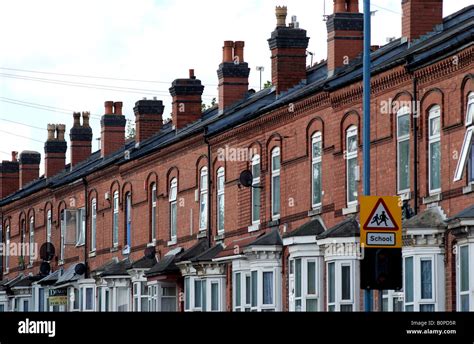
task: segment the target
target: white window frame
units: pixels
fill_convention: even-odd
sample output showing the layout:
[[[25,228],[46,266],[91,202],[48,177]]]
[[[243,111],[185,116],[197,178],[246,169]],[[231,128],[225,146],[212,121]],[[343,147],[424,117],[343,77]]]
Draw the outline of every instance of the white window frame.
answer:
[[[474,273],[472,270],[472,266],[474,266],[474,243],[463,243],[456,246],[457,250],[456,259],[456,276],[457,311],[461,311],[461,297],[467,295],[469,300],[469,311],[474,311]],[[468,290],[461,291],[461,252],[462,248],[467,248],[468,256],[468,277]]]
[[[472,136],[474,128],[474,92],[469,92],[466,110],[466,119],[465,121],[466,131],[458,161],[458,162],[454,178],[454,182],[458,181],[462,179],[463,172],[469,160],[469,155],[471,150],[472,144]],[[471,108],[473,109],[473,113],[469,113]],[[470,183],[474,183],[473,179]],[[468,178],[472,177],[468,175]],[[473,164],[472,160],[470,163]]]
[[[82,294],[81,300],[82,304],[81,307],[81,311],[86,312],[94,312],[96,308],[96,287],[92,285],[88,285],[86,286],[81,286],[81,296]],[[91,308],[87,310],[87,290],[92,290]]]
[[[321,132],[316,132],[312,137],[311,154],[312,159],[311,180],[311,200],[313,209],[321,207],[323,194],[322,187],[322,136]],[[320,172],[318,177],[320,186],[321,186],[321,190],[319,190],[319,202],[315,202],[315,194],[316,190],[314,190],[314,170],[317,165],[319,165],[319,170]],[[319,151],[319,155],[315,155],[315,145],[320,145]]]
[[[90,251],[93,252],[97,251],[96,250],[96,246],[97,224],[97,202],[96,198],[93,198],[91,202],[91,247]]]
[[[281,210],[281,179],[280,175],[281,167],[281,152],[280,147],[274,147],[271,152],[271,159],[270,163],[271,167],[271,214],[272,220],[276,220],[280,218]],[[278,200],[279,204],[278,209],[278,213],[275,208],[276,208],[275,190],[275,181],[278,177],[279,180],[279,186],[278,184],[280,200]],[[279,167],[275,168],[273,161],[273,159],[279,157]]]
[[[334,306],[334,312],[341,312],[341,306],[351,306],[351,311],[353,312],[358,310],[355,293],[356,293],[355,272],[356,268],[354,260],[337,259],[335,260],[328,260],[326,263],[326,287],[328,291],[326,299],[327,303],[326,310],[329,311],[329,307]],[[350,275],[349,273],[350,279],[350,299],[342,299],[342,267],[349,267]],[[334,302],[330,302],[329,297],[329,264],[334,264]]]
[[[436,105],[431,108],[429,112],[428,127],[428,135],[429,139],[428,148],[428,183],[429,191],[430,195],[437,194],[441,192],[441,183],[442,179],[441,174],[441,133],[441,111],[440,106]],[[440,147],[439,146],[440,152],[440,172],[439,170],[440,175],[439,180],[440,178],[440,184],[439,188],[431,188],[432,181],[431,168],[431,153],[432,155],[431,146],[433,143],[439,143]],[[439,133],[434,135],[431,134],[431,120],[439,119],[440,123]]]
[[[259,272],[259,276],[258,280],[259,284],[257,289],[261,295],[260,311],[271,311],[275,312],[277,310],[276,299],[277,295],[276,294],[276,289],[277,291],[276,285],[277,281],[276,277],[276,273],[275,269],[271,269],[265,268]],[[271,278],[272,286],[272,302],[270,303],[264,303],[264,296],[265,292],[264,287],[264,274],[267,273],[271,273],[272,275],[272,280]],[[260,297],[259,295],[257,299],[259,299]]]
[[[32,265],[34,261],[34,257],[35,233],[35,220],[34,216],[32,216],[30,217],[29,226],[29,264]]]
[[[146,310],[142,309],[143,301],[144,299],[147,306],[147,307],[150,307],[150,300],[149,302],[150,294],[150,287],[152,287],[148,285],[146,280],[142,280],[144,281],[137,281],[133,283],[132,284],[132,292],[133,306],[132,310],[135,312],[144,312],[149,311],[149,308]],[[142,287],[143,287],[143,289],[147,291],[147,295],[142,291]]]
[[[315,300],[317,303],[317,311],[321,310],[321,289],[320,280],[321,266],[320,268],[321,261],[321,257],[295,257],[289,260],[290,268],[290,276],[293,280],[292,288],[296,289],[293,296],[290,290],[290,303],[293,303],[293,309],[297,312],[304,312],[308,311],[307,306],[307,300]],[[309,278],[308,269],[309,263],[315,263],[315,294],[309,294],[308,287]],[[300,280],[301,295],[297,297],[297,272],[296,274],[297,261],[300,261],[301,270],[300,274],[301,282]],[[300,302],[300,309],[297,308],[297,303]]]
[[[52,211],[50,208],[47,212],[46,233],[46,241],[50,243],[52,242]]]
[[[403,311],[404,309],[404,302],[403,291],[387,290],[383,290],[383,295],[382,295],[384,304],[387,301],[387,305],[383,304],[383,311],[386,312]],[[394,305],[395,303],[396,302],[401,302],[401,308],[399,309],[395,309]]]
[[[240,270],[233,273],[234,278],[233,279],[233,311],[238,312],[251,312],[251,279],[249,271],[244,271]],[[240,289],[241,295],[240,306],[237,306],[237,295],[236,293],[238,280],[237,277],[238,273],[240,277]],[[247,278],[249,281],[249,288],[247,288]],[[247,303],[247,292],[249,297]]]
[[[117,248],[119,243],[119,194],[116,190],[113,194],[113,214],[112,225],[113,233],[112,237],[113,245],[114,248]]]
[[[79,208],[76,213],[77,217],[76,218],[76,247],[82,246],[85,245],[86,224],[85,208]]]
[[[154,244],[156,242],[157,226],[156,216],[157,214],[157,187],[155,182],[152,186],[151,191],[151,224],[150,222],[151,228],[151,240]]]
[[[48,289],[44,288],[39,285],[35,285],[32,289],[34,305],[33,304],[34,310],[34,311],[39,312],[47,312],[47,295]],[[44,291],[43,292],[42,299],[42,304],[43,308],[41,310],[40,307],[40,290]]]
[[[177,201],[178,183],[177,178],[173,178],[170,183],[169,201],[170,205],[170,236],[171,242],[175,243],[177,239]],[[173,207],[174,209],[174,214],[173,211]]]
[[[252,182],[251,195],[251,207],[252,225],[256,225],[260,224],[261,202],[260,183],[260,173],[257,178],[254,176],[253,171],[258,168],[258,169],[261,174],[260,155],[254,155],[251,162],[252,172],[253,178]],[[254,203],[254,194],[257,189],[260,194],[260,197],[258,207],[258,214],[255,210],[256,206]]]
[[[221,281],[218,279],[211,279],[213,278],[209,279],[209,284],[208,291],[209,296],[208,298],[209,300],[208,305],[209,303],[208,311],[213,312],[218,312],[222,310],[221,291]],[[212,309],[213,298],[212,297],[212,288],[213,284],[217,284],[217,309]]]
[[[349,160],[355,159],[357,168],[358,166],[358,130],[356,126],[350,126],[346,132],[346,191],[347,203],[348,207],[356,205],[358,201],[357,195],[351,202],[349,183],[350,185],[349,177],[350,173],[349,172],[349,165],[350,167]],[[354,152],[349,152],[349,138],[352,138],[354,135],[356,138],[357,146]],[[357,177],[355,181],[356,187],[356,193],[358,193],[357,186]]]
[[[217,205],[216,209],[217,229],[217,234],[223,234],[225,226],[225,171],[223,167],[222,167],[217,170],[217,184],[216,182],[217,194],[216,199]],[[221,201],[224,211],[222,215],[222,220],[221,217],[220,210],[221,206]]]
[[[65,235],[67,224],[66,213],[66,209],[62,209],[60,215],[61,220],[60,229],[60,265],[64,263],[65,249]]]
[[[6,241],[5,254],[5,273],[9,273],[10,254],[10,225],[7,225],[6,228],[6,236],[5,243]]]
[[[410,111],[408,107],[402,107],[397,113],[397,186],[398,194],[404,194],[410,191],[410,181],[411,183],[410,169],[410,124],[408,129],[408,133],[403,135],[400,134],[400,130],[399,121],[401,117],[407,116],[410,123]],[[408,159],[407,157],[408,165],[408,188],[402,189],[401,186],[401,150],[400,148],[401,144],[405,143],[408,142]]]
[[[131,192],[127,192],[125,195],[125,240],[124,240],[126,245],[130,250],[132,246],[133,227],[132,218],[132,196]],[[128,238],[128,232],[130,228],[130,238]]]
[[[173,299],[175,304],[174,305],[175,312],[178,309],[177,304],[178,297],[176,285],[160,283],[159,286],[159,304],[157,305],[157,309],[161,312],[166,312],[163,308],[163,300],[166,299]],[[167,288],[174,289],[176,295],[172,296],[165,296],[164,293],[164,288],[169,289]]]
[[[207,167],[202,167],[200,171],[199,188],[199,230],[204,232],[207,228],[208,214],[208,175],[208,171]]]

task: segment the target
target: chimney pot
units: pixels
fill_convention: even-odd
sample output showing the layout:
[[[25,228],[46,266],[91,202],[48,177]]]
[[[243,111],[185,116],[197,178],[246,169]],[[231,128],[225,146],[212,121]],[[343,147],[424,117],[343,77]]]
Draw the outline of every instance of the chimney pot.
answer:
[[[280,27],[286,27],[287,8],[286,6],[276,6],[275,15],[276,13],[277,24],[277,28]]]
[[[244,50],[245,42],[243,41],[236,41],[234,44],[234,59],[238,58],[237,59],[237,61],[240,63],[244,62]]]
[[[117,115],[122,115],[123,102],[115,102],[114,105],[114,114]]]
[[[56,126],[57,134],[57,140],[60,141],[65,141],[65,134],[66,126],[63,124],[59,124]]]
[[[189,78],[192,79],[196,79],[194,72],[194,69],[189,69]]]
[[[89,124],[90,116],[90,112],[82,112],[83,123],[83,127],[90,127],[90,122]]]
[[[104,103],[105,107],[105,112],[103,113],[108,114],[113,114],[113,110],[114,102],[112,101],[107,101]]]
[[[223,52],[223,62],[233,62],[233,52],[234,42],[232,41],[224,41]]]
[[[80,112],[74,112],[73,115],[74,122],[73,123],[73,127],[79,127],[80,125],[80,119],[81,115]]]
[[[48,134],[47,141],[51,141],[55,139],[56,124],[48,124],[47,127]]]
[[[14,162],[18,162],[17,161],[18,152],[16,151],[12,151],[11,154],[12,160],[10,161]]]

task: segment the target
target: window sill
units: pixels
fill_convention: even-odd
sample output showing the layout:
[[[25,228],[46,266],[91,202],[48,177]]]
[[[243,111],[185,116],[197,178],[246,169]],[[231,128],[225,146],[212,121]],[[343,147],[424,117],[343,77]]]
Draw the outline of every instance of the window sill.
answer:
[[[474,182],[470,182],[466,187],[463,187],[463,194],[468,194],[474,192]]]
[[[76,244],[75,247],[77,248],[85,246],[85,244],[83,243],[79,244]]]
[[[204,231],[200,231],[197,235],[198,240],[199,239],[201,238],[205,238],[207,237],[207,233],[204,229]]]
[[[33,268],[34,264],[35,263],[30,263],[25,267],[28,269]]]
[[[310,210],[308,212],[308,217],[312,217],[318,215],[320,215],[322,212],[322,206],[320,205],[315,207],[314,207]]]
[[[426,205],[431,203],[440,202],[442,199],[441,193],[436,193],[438,194],[434,194],[427,197],[423,198],[423,204]]]
[[[172,240],[167,242],[167,246],[172,246],[177,244],[177,240],[175,239]]]
[[[225,235],[223,231],[222,233],[216,235],[216,238],[215,236],[214,241],[221,241],[225,239]]]
[[[350,205],[346,208],[343,208],[342,210],[342,214],[344,215],[353,214],[358,212],[358,204],[352,204],[354,205]]]
[[[252,225],[248,227],[248,232],[254,232],[260,230],[260,223],[256,223],[252,224]]]
[[[399,192],[398,194],[400,197],[402,201],[409,200],[411,199],[411,192],[409,191],[405,192]]]
[[[278,218],[272,218],[272,221],[268,222],[267,227],[271,228],[274,227],[278,227],[280,224],[280,219]]]
[[[113,245],[115,246],[110,249],[110,253],[117,252],[118,250],[118,246]]]
[[[64,260],[59,260],[58,265],[64,265],[65,261],[64,263]]]
[[[156,239],[153,239],[153,241],[147,244],[147,247],[156,247]]]
[[[90,252],[89,251],[89,256],[90,258],[95,257],[96,257],[96,251],[95,250]]]

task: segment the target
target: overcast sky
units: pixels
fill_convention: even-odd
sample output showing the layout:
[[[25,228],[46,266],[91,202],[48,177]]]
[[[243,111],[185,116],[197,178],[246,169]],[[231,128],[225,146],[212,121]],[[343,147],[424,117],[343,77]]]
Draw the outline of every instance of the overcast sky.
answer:
[[[222,45],[224,40],[242,40],[246,41],[245,58],[251,68],[250,88],[259,89],[259,73],[255,70],[255,66],[264,66],[263,81],[271,79],[270,55],[267,40],[275,27],[274,5],[288,5],[289,18],[296,14],[301,27],[307,30],[310,37],[309,51],[314,53],[314,62],[326,58],[326,28],[323,15],[332,13],[332,0],[241,0],[237,1],[221,0],[138,0],[134,1],[114,0],[83,0],[79,1],[53,0],[16,0],[0,2],[0,41],[1,45],[0,64],[0,160],[9,159],[11,151],[36,150],[43,154],[47,123],[66,123],[68,134],[72,123],[72,111],[89,111],[96,116],[91,119],[94,132],[93,151],[98,148],[96,138],[100,136],[99,116],[103,114],[103,104],[105,100],[123,101],[126,117],[134,120],[133,107],[135,102],[143,97],[163,99],[165,106],[165,114],[169,114],[171,100],[168,89],[173,79],[187,77],[189,68],[195,69],[195,73],[205,86],[203,101],[208,104],[217,94],[217,68],[222,58]],[[372,10],[377,11],[372,19],[372,44],[384,45],[389,37],[401,37],[401,0],[372,0]],[[472,4],[472,0],[444,1],[444,17]],[[107,79],[65,76],[45,73],[69,74],[124,79],[146,80],[155,82],[136,82]],[[7,120],[24,123],[37,128],[19,125]],[[102,88],[121,87],[120,91]],[[17,69],[32,71],[22,73]],[[39,109],[37,103],[46,106]]]

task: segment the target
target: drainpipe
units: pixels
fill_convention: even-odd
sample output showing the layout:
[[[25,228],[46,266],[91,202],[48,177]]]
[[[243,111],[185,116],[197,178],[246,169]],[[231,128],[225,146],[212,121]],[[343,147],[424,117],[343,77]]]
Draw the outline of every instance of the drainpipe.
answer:
[[[414,146],[414,215],[418,214],[418,122],[419,112],[417,100],[418,99],[417,94],[417,87],[418,81],[416,76],[411,72],[413,79],[413,102],[414,106],[413,117],[413,124]]]
[[[208,209],[207,208],[208,214],[207,230],[208,232],[208,243],[210,248],[212,245],[211,227],[212,229],[211,222],[211,218],[212,214],[211,207],[211,198],[212,200],[211,194],[212,190],[211,183],[211,177],[212,173],[211,168],[211,148],[207,135],[207,126],[204,133],[204,140],[207,146],[208,166],[207,165],[208,173]]]
[[[88,244],[88,232],[87,230],[89,222],[89,213],[88,208],[89,204],[88,195],[88,184],[87,179],[83,176],[82,180],[84,187],[84,192],[85,208],[84,206],[85,214],[85,218],[84,249],[84,263],[86,267],[84,275],[84,278],[88,278],[88,269],[89,271],[88,262],[88,254],[87,250]]]

